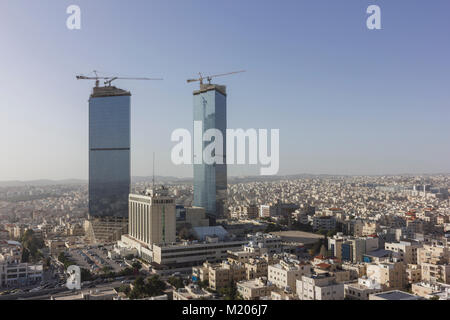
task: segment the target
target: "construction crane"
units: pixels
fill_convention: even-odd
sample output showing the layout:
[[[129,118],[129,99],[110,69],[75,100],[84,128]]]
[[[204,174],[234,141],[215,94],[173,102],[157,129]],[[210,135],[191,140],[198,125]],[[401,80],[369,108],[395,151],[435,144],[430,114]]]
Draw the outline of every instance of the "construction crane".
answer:
[[[210,85],[211,83],[212,78],[224,76],[238,73],[247,72],[244,70],[241,71],[238,71],[226,73],[214,75],[207,76],[203,76],[202,73],[199,73],[199,76],[201,76],[197,79],[189,79],[188,78],[187,83],[195,82],[199,81],[201,86],[202,85],[204,84],[203,81],[206,80],[207,80]]]
[[[96,80],[95,84],[97,88],[99,85],[100,80],[105,80],[104,84],[110,87],[112,82],[119,79],[120,80],[164,80],[161,78],[156,78],[136,77],[115,77],[117,76],[111,77],[102,77],[98,76],[97,71],[93,71],[95,75],[96,76],[91,76],[77,75],[76,78],[78,80]]]

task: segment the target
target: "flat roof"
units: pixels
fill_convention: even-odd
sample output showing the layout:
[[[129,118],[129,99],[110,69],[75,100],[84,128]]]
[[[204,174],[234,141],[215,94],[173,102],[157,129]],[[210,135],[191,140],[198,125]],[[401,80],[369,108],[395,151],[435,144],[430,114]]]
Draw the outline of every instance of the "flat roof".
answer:
[[[212,84],[201,84],[199,90],[195,90],[192,94],[196,95],[207,92],[208,91],[215,90],[226,96],[226,86],[222,85]]]
[[[300,243],[305,244],[311,244],[316,242],[320,239],[323,239],[325,236],[313,233],[301,231],[283,231],[279,232],[271,232],[270,234],[274,235],[279,236],[281,237],[283,241]]]
[[[375,296],[388,300],[418,300],[421,298],[420,297],[401,291],[397,290],[393,290],[393,291],[384,292],[376,294],[375,295]]]
[[[93,98],[105,97],[120,96],[131,96],[131,92],[118,88],[114,86],[106,86],[104,87],[94,87],[92,93],[90,97]]]

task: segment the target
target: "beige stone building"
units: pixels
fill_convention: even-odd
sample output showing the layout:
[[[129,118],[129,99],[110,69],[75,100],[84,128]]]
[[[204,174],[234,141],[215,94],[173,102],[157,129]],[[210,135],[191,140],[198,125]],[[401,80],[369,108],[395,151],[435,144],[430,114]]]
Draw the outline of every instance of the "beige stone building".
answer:
[[[268,280],[272,283],[277,287],[282,289],[289,288],[293,291],[296,285],[296,280],[300,279],[303,275],[311,273],[312,267],[310,264],[297,261],[293,260],[282,260],[277,264],[268,266]]]
[[[240,296],[245,300],[258,300],[264,297],[271,295],[271,291],[277,288],[272,284],[267,281],[267,278],[258,278],[256,279],[241,281],[237,283],[237,290]]]
[[[370,294],[378,293],[383,291],[380,284],[375,282],[373,279],[369,279],[366,277],[358,279],[358,282],[344,284],[345,296],[346,299],[355,300],[369,300]]]
[[[412,290],[413,294],[420,296],[420,297],[429,298],[434,295],[441,293],[445,293],[449,292],[450,294],[450,285],[440,284],[433,284],[425,282],[417,282],[419,283],[412,284]]]
[[[328,274],[321,274],[319,275],[305,275],[300,279],[296,280],[296,291],[298,296],[300,300],[344,300],[344,284],[335,282],[335,277]]]
[[[147,190],[145,194],[129,194],[129,236],[137,240],[150,245],[155,244],[174,243],[176,240],[176,224],[175,203],[173,198],[169,196],[167,190],[163,189],[159,190]]]
[[[221,264],[209,267],[209,273],[208,277],[209,281],[209,287],[215,290],[221,288],[230,286],[234,283],[246,279],[246,273],[245,266],[241,263],[232,263],[225,261]]]
[[[363,224],[362,229],[361,236],[368,236],[376,234],[378,230],[379,226],[377,222],[375,221],[365,221]]]
[[[394,252],[398,258],[402,260],[404,263],[409,264],[417,264],[418,260],[418,249],[422,246],[419,244],[409,242],[401,241],[402,242],[394,243],[385,243],[385,250],[389,250]]]
[[[352,280],[357,279],[366,275],[366,264],[364,263],[355,263],[345,262],[347,263],[343,263],[341,266],[343,270],[348,270],[350,273],[350,279]]]
[[[173,292],[173,300],[209,300],[213,298],[213,294],[203,289],[196,285],[191,284],[191,285],[186,286],[185,288],[181,288],[174,291]]]
[[[406,270],[405,269],[406,275],[406,280],[408,284],[412,284],[415,283],[420,282],[422,278],[421,275],[421,270],[420,265],[414,264],[408,264]]]
[[[403,262],[382,262],[384,263],[372,264],[367,264],[367,277],[373,280],[378,283],[380,283],[383,288],[396,289],[403,289],[406,285],[406,275],[405,271],[406,267]]]
[[[249,259],[249,261],[244,263],[246,274],[246,279],[248,280],[263,277],[267,277],[268,275],[268,268],[269,264],[267,259],[263,257],[259,258],[253,258]]]
[[[448,264],[438,264],[426,263],[422,263],[421,266],[421,279],[424,281],[431,283],[437,283],[437,282],[446,284],[450,284],[450,265]]]

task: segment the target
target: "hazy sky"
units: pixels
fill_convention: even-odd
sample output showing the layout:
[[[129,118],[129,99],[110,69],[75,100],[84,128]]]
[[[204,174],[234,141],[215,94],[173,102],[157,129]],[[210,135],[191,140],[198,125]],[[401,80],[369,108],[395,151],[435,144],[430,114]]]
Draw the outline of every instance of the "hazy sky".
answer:
[[[40,1],[2,0],[0,4],[0,149],[0,180],[88,178],[88,99],[93,82],[75,80],[75,74],[98,70],[108,75],[165,77],[164,82],[117,81],[116,86],[132,91],[132,175],[151,175],[152,151],[157,152],[157,175],[192,176],[192,167],[171,165],[171,132],[178,127],[192,130],[192,92],[198,84],[186,84],[185,80],[198,72],[215,73],[246,69],[247,73],[224,78],[219,82],[228,86],[228,128],[280,128],[280,174],[304,173],[370,174],[450,172],[450,90],[449,86],[450,62],[450,0],[388,0],[303,0],[283,1],[241,0],[216,1],[206,0],[153,1],[83,0],[45,0]],[[382,9],[382,30],[371,31],[366,28],[366,8],[373,3]],[[66,9],[71,3],[81,6],[81,30],[68,30]],[[228,170],[231,175],[251,174],[257,171],[239,167]]]

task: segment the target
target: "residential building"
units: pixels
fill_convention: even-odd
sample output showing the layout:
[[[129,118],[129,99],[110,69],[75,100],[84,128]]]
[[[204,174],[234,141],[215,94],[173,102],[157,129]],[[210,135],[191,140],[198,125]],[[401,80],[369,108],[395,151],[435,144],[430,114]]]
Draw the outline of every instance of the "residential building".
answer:
[[[310,264],[298,261],[299,260],[283,259],[277,264],[268,266],[268,280],[277,287],[282,289],[286,289],[294,290],[296,284],[296,280],[301,279],[302,276],[306,274],[310,274],[312,269]]]
[[[191,284],[187,286],[173,291],[173,300],[209,300],[213,299],[213,294],[199,287],[198,285]]]
[[[344,300],[344,284],[335,282],[335,277],[325,273],[318,275],[314,274],[310,275],[305,275],[301,277],[301,279],[296,280],[296,288],[297,294],[300,300]]]
[[[256,279],[241,281],[237,283],[237,290],[240,296],[245,300],[258,300],[262,298],[270,295],[272,290],[276,288],[274,285],[267,281],[267,278],[258,278]]]

